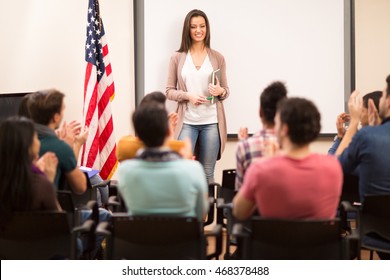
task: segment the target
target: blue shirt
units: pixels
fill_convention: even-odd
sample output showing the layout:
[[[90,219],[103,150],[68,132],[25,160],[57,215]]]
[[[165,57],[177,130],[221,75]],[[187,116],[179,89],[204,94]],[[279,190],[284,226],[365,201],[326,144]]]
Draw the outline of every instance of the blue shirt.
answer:
[[[349,145],[339,157],[344,173],[351,174],[358,166],[359,186],[359,195],[362,202],[365,194],[381,194],[385,193],[390,194],[390,118],[386,118],[380,126],[368,126],[361,129],[356,133]]]
[[[203,168],[198,161],[180,159],[163,162],[155,162],[138,159],[127,160],[122,162],[119,168],[119,176],[118,187],[126,205],[130,215],[168,215],[190,217],[196,217],[201,221],[208,209],[207,193],[208,189],[207,183]]]

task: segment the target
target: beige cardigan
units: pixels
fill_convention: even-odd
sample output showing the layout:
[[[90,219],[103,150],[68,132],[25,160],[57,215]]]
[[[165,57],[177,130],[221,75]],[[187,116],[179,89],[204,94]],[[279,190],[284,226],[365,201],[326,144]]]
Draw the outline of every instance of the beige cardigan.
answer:
[[[174,134],[175,139],[177,139],[182,129],[185,109],[189,100],[185,83],[182,78],[181,73],[186,57],[187,53],[181,52],[177,52],[172,55],[170,60],[166,90],[166,95],[169,100],[177,101],[178,105],[176,111],[178,115],[178,123],[175,129]],[[226,119],[222,101],[228,97],[230,93],[227,81],[226,72],[226,66],[224,58],[219,52],[208,48],[207,50],[210,61],[214,70],[219,69],[221,70],[221,77],[220,84],[226,91],[225,97],[219,97],[216,104],[217,106],[217,115],[220,138],[221,145],[220,146],[220,151],[218,157],[219,160],[224,150],[227,137]]]

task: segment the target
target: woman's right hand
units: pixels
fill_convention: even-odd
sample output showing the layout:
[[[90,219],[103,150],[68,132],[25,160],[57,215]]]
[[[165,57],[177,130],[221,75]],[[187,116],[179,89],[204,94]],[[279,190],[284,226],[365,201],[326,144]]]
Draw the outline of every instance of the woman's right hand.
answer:
[[[189,100],[192,104],[197,106],[198,105],[208,102],[209,102],[206,98],[206,97],[202,95],[198,95],[193,93],[187,92],[187,95]]]
[[[41,170],[41,171],[45,173],[50,182],[54,182],[54,181],[56,174],[58,162],[58,158],[57,158],[55,153],[51,152],[46,152],[38,161],[36,164]]]

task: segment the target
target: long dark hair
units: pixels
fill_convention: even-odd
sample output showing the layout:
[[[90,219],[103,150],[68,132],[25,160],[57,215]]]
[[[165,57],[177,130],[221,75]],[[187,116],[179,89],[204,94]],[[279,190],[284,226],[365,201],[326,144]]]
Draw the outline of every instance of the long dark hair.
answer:
[[[12,218],[12,212],[30,210],[32,203],[32,188],[31,184],[32,176],[32,159],[30,153],[30,148],[34,140],[35,129],[32,121],[24,117],[12,117],[0,123],[0,161],[2,165],[0,169],[0,210],[1,220],[0,227],[2,227]]]
[[[192,10],[186,15],[183,26],[182,37],[181,45],[178,51],[179,52],[187,52],[191,49],[192,41],[190,33],[190,27],[191,19],[194,17],[202,16],[205,20],[206,26],[206,35],[204,40],[205,46],[205,47],[210,48],[210,25],[207,16],[204,12],[200,10],[196,9]]]

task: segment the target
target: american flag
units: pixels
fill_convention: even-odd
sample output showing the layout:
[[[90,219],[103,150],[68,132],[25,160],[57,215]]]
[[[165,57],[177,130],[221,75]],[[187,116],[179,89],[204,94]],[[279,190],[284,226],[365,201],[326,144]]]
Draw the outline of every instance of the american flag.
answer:
[[[103,23],[100,17],[98,0],[89,0],[85,51],[86,69],[84,88],[84,100],[83,115],[84,123],[89,129],[89,135],[82,152],[80,165],[100,170],[100,176],[104,179],[111,178],[117,166],[118,162],[116,156],[116,144],[114,134],[113,122],[110,103],[114,97],[114,91],[115,93],[112,71],[108,53],[108,48],[104,30]]]

